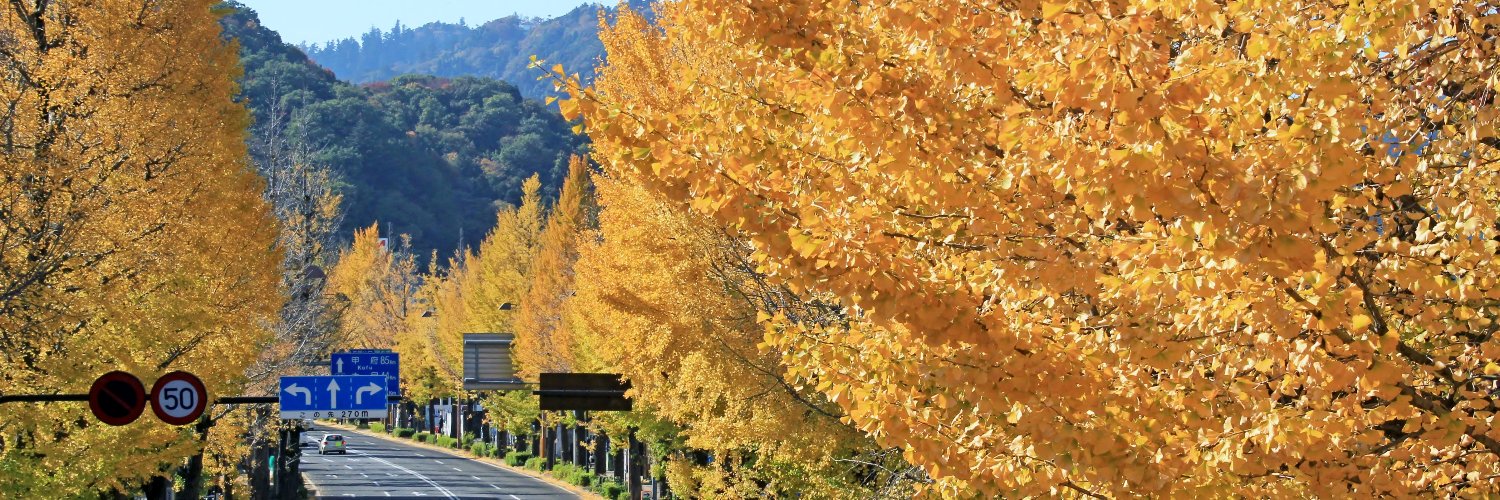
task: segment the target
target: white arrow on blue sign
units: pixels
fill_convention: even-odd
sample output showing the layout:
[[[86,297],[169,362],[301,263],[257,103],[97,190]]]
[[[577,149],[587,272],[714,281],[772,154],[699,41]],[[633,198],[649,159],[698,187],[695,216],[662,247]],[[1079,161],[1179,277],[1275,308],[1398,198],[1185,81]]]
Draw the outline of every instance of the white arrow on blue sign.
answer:
[[[401,394],[399,372],[399,353],[386,352],[359,352],[337,353],[332,354],[330,368],[332,375],[381,375],[387,377],[386,386],[388,393],[397,395]]]
[[[384,418],[387,414],[387,396],[386,377],[382,375],[339,375],[333,376],[281,376],[278,393],[282,419],[330,418]]]

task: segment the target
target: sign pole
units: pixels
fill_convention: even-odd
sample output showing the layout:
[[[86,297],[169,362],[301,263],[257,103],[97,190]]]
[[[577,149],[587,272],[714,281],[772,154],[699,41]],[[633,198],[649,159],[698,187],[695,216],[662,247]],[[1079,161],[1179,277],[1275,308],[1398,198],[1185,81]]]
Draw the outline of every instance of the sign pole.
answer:
[[[16,402],[85,402],[89,401],[89,394],[16,394],[14,395],[6,395],[0,396],[0,404]]]

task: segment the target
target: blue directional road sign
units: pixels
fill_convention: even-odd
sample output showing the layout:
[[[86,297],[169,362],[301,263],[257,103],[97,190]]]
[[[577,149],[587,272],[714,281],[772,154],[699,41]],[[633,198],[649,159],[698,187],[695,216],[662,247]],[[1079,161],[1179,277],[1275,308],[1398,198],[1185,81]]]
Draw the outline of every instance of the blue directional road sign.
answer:
[[[389,394],[400,395],[399,360],[399,354],[388,351],[355,351],[344,353],[333,353],[330,365],[332,375],[382,375],[387,377],[386,386]]]
[[[384,418],[387,414],[387,396],[386,377],[379,375],[338,375],[332,376],[281,376],[278,394],[282,419],[331,418]]]

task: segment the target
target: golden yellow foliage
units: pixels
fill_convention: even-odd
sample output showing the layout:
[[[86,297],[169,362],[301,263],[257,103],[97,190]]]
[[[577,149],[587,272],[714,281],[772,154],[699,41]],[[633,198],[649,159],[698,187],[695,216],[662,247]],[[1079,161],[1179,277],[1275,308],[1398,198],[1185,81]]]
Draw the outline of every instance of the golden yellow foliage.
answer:
[[[422,311],[413,309],[412,300],[417,288],[417,275],[414,258],[411,254],[404,234],[400,246],[389,238],[385,247],[381,244],[377,224],[356,231],[351,246],[340,251],[336,264],[329,270],[326,290],[333,307],[343,311],[340,320],[340,348],[374,349],[395,347],[397,334],[405,329],[408,316],[420,315]]]
[[[261,197],[262,185],[247,162],[243,133],[248,113],[232,100],[238,69],[235,50],[221,42],[211,1],[164,1],[143,10],[139,1],[13,2],[0,17],[0,100],[7,111],[0,121],[0,355],[0,394],[83,393],[101,373],[119,368],[137,374],[148,387],[163,373],[183,369],[203,379],[211,396],[240,393],[245,369],[268,334],[280,303],[275,223]],[[144,479],[198,451],[190,431],[161,424],[149,412],[129,427],[102,426],[78,403],[41,405],[11,404],[0,407],[0,496],[22,498],[96,495],[113,489],[128,491]]]
[[[523,184],[522,204],[518,207],[504,207],[497,214],[497,224],[479,245],[478,254],[470,253],[449,265],[457,290],[452,301],[436,303],[441,318],[456,317],[453,322],[447,323],[443,333],[452,357],[456,360],[461,354],[461,334],[466,333],[513,333],[518,305],[532,283],[530,272],[541,244],[542,224],[539,178],[534,175]]]
[[[749,234],[762,257],[759,267],[796,290],[824,291],[841,297],[853,322],[832,327],[768,317],[765,341],[787,355],[789,374],[813,378],[858,426],[953,486],[1009,496],[1080,494],[1350,495],[1479,494],[1500,490],[1500,429],[1493,426],[1495,379],[1484,371],[1500,352],[1496,332],[1497,235],[1496,39],[1500,18],[1489,3],[1123,1],[903,2],[685,0],[658,5],[660,29],[629,13],[603,35],[609,60],[592,89],[560,74],[573,96],[561,105],[568,118],[582,117],[604,170],[639,176],[651,189]]]
[[[516,313],[514,357],[518,372],[525,380],[535,380],[540,372],[569,372],[574,364],[574,342],[565,317],[566,304],[574,292],[573,264],[577,261],[580,232],[584,229],[590,181],[586,161],[579,156],[570,158],[568,175],[565,179],[558,201],[546,218],[546,225],[540,234],[535,256],[530,266],[530,283]]]
[[[522,202],[520,206],[503,208],[497,214],[497,224],[480,244],[476,255],[465,261],[468,271],[464,306],[467,312],[465,326],[471,332],[512,332],[518,304],[526,294],[531,282],[531,267],[541,244],[542,222],[539,178],[534,175],[525,181],[522,187]],[[501,308],[508,303],[508,308]]]
[[[759,309],[812,311],[786,290],[768,285],[749,265],[749,246],[699,216],[672,205],[633,181],[595,176],[601,210],[598,237],[584,246],[576,267],[578,294],[568,304],[583,319],[574,336],[583,351],[591,354],[591,364],[580,367],[584,370],[623,374],[632,383],[635,411],[678,424],[682,448],[711,453],[716,463],[699,465],[687,456],[669,456],[673,491],[694,497],[751,496],[762,494],[823,498],[872,496],[885,486],[888,494],[910,493],[911,482],[894,481],[880,469],[860,462],[878,463],[880,467],[900,468],[899,464],[876,458],[881,452],[872,440],[840,421],[842,411],[803,379],[786,377],[781,352],[760,349],[764,332],[756,320]]]
[[[470,272],[466,265],[473,257],[471,252],[465,252],[459,258],[450,260],[450,265],[446,273],[437,267],[435,254],[428,273],[422,277],[422,287],[417,291],[415,302],[421,305],[421,313],[407,316],[407,328],[397,334],[398,351],[413,355],[414,376],[420,374],[427,379],[420,382],[430,387],[413,386],[411,398],[416,401],[424,401],[432,397],[450,397],[456,395],[461,387],[463,365],[461,336],[468,311],[465,306],[467,276]]]
[[[532,269],[541,245],[542,219],[539,178],[534,175],[523,182],[521,206],[502,208],[498,213],[496,226],[479,245],[478,254],[466,259],[464,263],[462,307],[464,311],[464,331],[455,333],[515,333],[517,315],[520,311],[519,303],[525,298],[532,283]],[[523,391],[503,393],[486,393],[483,401],[491,422],[512,432],[530,432],[530,425],[538,415],[536,399]]]

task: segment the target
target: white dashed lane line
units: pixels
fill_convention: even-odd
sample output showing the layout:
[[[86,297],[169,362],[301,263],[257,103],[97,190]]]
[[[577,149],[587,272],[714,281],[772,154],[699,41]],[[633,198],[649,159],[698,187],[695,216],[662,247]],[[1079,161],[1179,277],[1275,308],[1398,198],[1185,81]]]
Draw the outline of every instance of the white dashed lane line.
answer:
[[[362,452],[355,452],[374,461],[387,465],[404,472],[426,483],[441,493],[448,498],[456,499],[457,497],[450,491],[423,475],[411,470],[378,457],[368,455]],[[418,492],[412,492],[417,496],[425,496]]]

